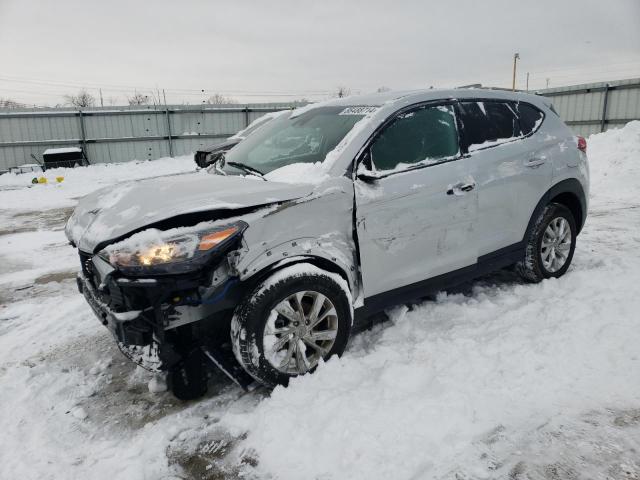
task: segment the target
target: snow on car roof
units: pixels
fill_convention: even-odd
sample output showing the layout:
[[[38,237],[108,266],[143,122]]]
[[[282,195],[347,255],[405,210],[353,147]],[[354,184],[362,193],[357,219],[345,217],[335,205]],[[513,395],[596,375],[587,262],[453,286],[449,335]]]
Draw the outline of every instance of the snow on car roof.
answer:
[[[334,105],[338,106],[342,105],[347,106],[361,105],[372,106],[380,106],[391,101],[392,102],[406,96],[416,92],[417,91],[390,91],[384,92],[360,95],[355,95],[329,100],[326,105]]]
[[[422,89],[398,91],[392,91],[360,95],[356,95],[332,99],[326,101],[310,104],[304,107],[294,110],[292,117],[301,114],[310,109],[322,106],[380,106],[402,102],[409,100],[417,102],[449,98],[466,98],[473,97],[492,98],[514,100],[525,100],[540,103],[543,98],[536,95],[520,92],[514,92],[506,90],[499,90],[487,88],[457,88],[455,89]]]
[[[51,148],[44,151],[43,154],[54,154],[67,153],[78,152],[78,153],[82,151],[81,148],[77,147],[62,147],[60,148]]]

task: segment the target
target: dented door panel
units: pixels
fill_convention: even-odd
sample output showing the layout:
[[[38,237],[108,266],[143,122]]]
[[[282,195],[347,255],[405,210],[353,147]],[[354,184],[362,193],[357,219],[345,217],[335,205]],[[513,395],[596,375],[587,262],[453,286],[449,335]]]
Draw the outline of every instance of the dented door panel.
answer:
[[[477,260],[477,251],[475,247],[475,225],[477,213],[477,188],[455,194],[448,193],[454,185],[474,182],[468,157],[397,174],[380,179],[371,185],[356,180],[357,228],[362,266],[362,273],[365,296],[370,296],[418,282],[443,273],[474,264]]]

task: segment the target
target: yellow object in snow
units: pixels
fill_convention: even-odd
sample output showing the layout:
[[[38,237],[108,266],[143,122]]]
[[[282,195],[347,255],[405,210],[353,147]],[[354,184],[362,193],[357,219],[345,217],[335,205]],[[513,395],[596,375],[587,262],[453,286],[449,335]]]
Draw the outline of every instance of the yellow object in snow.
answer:
[[[64,177],[63,176],[60,176],[56,177],[57,184],[58,183],[62,183],[60,182],[64,181]]]
[[[38,179],[38,183],[41,184],[46,184],[47,182],[47,178],[45,177],[39,177]]]

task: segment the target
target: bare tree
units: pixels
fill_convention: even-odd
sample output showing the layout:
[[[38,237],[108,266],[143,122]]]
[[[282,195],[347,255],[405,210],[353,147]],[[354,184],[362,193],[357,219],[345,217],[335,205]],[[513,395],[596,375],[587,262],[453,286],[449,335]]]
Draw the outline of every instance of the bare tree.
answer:
[[[378,94],[379,93],[382,93],[387,92],[391,90],[392,89],[386,86],[382,86],[377,89]]]
[[[18,102],[8,98],[1,98],[0,96],[0,108],[11,109],[15,109],[20,108],[26,106]]]
[[[208,104],[213,104],[217,105],[224,104],[236,104],[239,102],[238,101],[231,97],[226,97],[218,93],[215,94],[211,96],[210,96],[206,102]]]
[[[95,97],[83,89],[79,91],[77,95],[64,95],[65,104],[79,108],[83,108],[90,107],[95,105],[96,101]]]
[[[157,86],[155,90],[151,90],[151,100],[152,104],[156,107],[163,105],[163,100],[165,96],[160,90]]]
[[[349,87],[343,86],[338,86],[336,91],[333,96],[340,98],[348,96],[351,94],[351,90]]]
[[[138,92],[135,92],[133,96],[127,98],[128,104],[133,106],[138,105],[148,105],[149,103],[149,96]]]

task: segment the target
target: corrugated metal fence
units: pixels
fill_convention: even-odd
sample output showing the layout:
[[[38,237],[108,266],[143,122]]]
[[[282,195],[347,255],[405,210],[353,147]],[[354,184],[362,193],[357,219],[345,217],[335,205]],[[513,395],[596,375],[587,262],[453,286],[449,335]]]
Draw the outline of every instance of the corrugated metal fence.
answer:
[[[577,134],[585,136],[612,128],[618,128],[633,120],[640,120],[640,78],[634,79],[597,83],[555,88],[538,91],[539,94],[549,97],[560,116]]]
[[[91,163],[117,162],[135,159],[150,159],[188,154],[203,146],[220,142],[245,127],[252,121],[265,113],[290,108],[292,104],[257,104],[244,106],[232,105],[220,106],[116,107],[93,108],[86,110],[59,109],[23,111],[0,111],[0,170],[27,163],[33,163],[32,154],[40,160],[42,152],[48,148],[60,146],[82,146]],[[586,135],[621,126],[630,121],[640,119],[640,79],[633,79],[547,89],[537,92],[552,99],[557,112],[577,134]]]
[[[135,159],[154,159],[187,154],[196,150],[200,147],[220,142],[247,126],[252,121],[268,112],[291,108],[291,104],[257,104],[242,106],[234,105],[216,106],[210,105],[204,106],[116,107],[93,108],[85,110],[59,109],[22,111],[0,111],[0,170],[27,163],[35,163],[32,154],[41,162],[43,152],[49,148],[76,146],[83,148],[90,163],[120,162]]]

